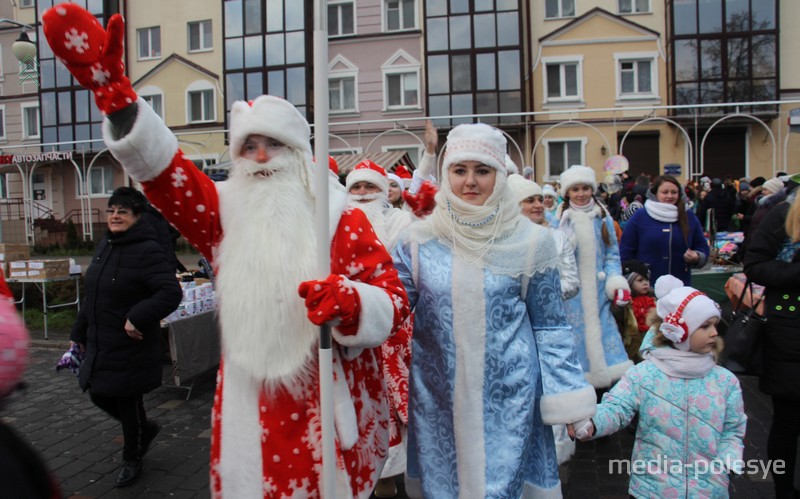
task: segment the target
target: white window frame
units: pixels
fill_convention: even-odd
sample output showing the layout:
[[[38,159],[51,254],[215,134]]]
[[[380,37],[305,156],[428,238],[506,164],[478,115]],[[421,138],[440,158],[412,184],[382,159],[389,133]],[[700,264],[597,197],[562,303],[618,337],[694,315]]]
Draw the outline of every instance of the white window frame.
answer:
[[[38,101],[33,103],[21,103],[20,106],[22,126],[22,135],[23,139],[39,139],[41,136],[41,117],[39,111],[39,105]],[[28,114],[27,109],[36,108],[37,130],[36,135],[28,135],[28,122],[27,118]]]
[[[34,0],[19,0],[19,8],[33,8],[34,6]]]
[[[0,130],[0,141],[7,141],[6,114],[6,105],[0,105],[0,127],[2,127],[2,130]]]
[[[416,0],[383,0],[382,13],[382,24],[384,32],[398,32],[418,29],[419,7],[419,2]],[[388,25],[388,20],[389,2],[394,1],[398,3],[398,8],[400,20],[400,27],[396,29],[390,29]],[[411,1],[414,5],[413,24],[409,27],[401,27],[404,23],[403,14],[403,10],[401,7],[402,1]]]
[[[419,162],[421,159],[424,152],[424,146],[418,143],[413,144],[402,144],[382,146],[381,149],[382,152],[389,152],[396,151],[400,150],[408,152],[410,150],[417,150],[417,155],[415,163],[415,167],[419,167]],[[410,158],[413,160],[415,158]]]
[[[577,0],[557,0],[558,4],[558,15],[554,16],[547,17],[547,9],[546,2],[547,1],[543,2],[544,11],[544,19],[554,19],[571,18],[575,17],[575,13],[577,12],[575,4]],[[563,15],[564,9],[564,2],[572,2],[573,6],[573,14],[568,16]]]
[[[186,111],[185,116],[187,124],[208,123],[214,123],[217,119],[217,101],[216,90],[213,84],[204,80],[199,80],[191,83],[187,88],[185,94]],[[207,119],[191,120],[191,95],[200,92],[205,92],[209,90],[212,94],[211,117]],[[202,112],[204,117],[206,113]]]
[[[327,90],[330,91],[330,84],[332,80],[352,78],[354,83],[354,97],[353,95],[354,108],[350,109],[329,109],[329,113],[335,115],[359,113],[359,68],[353,64],[341,55],[337,55],[328,65],[328,85]]]
[[[153,108],[156,113],[164,120],[165,120],[166,111],[165,106],[166,106],[166,102],[163,90],[156,86],[151,85],[142,88],[137,91],[138,95],[148,102],[148,104],[152,106],[148,98],[155,97],[161,97],[161,113],[159,113]]]
[[[646,0],[647,4],[646,10],[637,10],[637,0],[627,0],[631,2],[631,10],[627,12],[623,12],[621,8],[620,9],[620,4],[621,0],[617,0],[617,6],[619,15],[640,14],[652,13],[652,0]]]
[[[329,0],[326,7],[336,7],[339,11],[339,17],[338,15],[339,25],[337,28],[337,34],[329,34],[329,38],[334,38],[338,37],[351,36],[357,34],[357,25],[356,21],[357,17],[355,0]],[[341,31],[342,23],[341,6],[345,5],[348,4],[352,5],[353,19],[353,33],[342,33]]]
[[[542,57],[543,103],[574,102],[583,102],[584,98],[583,79],[582,75],[583,71],[583,55],[578,56],[548,57]],[[576,76],[577,80],[577,95],[563,95],[564,74],[563,67],[567,64],[577,64]],[[547,66],[550,64],[559,64],[560,79],[562,86],[559,97],[549,97],[548,81],[547,74]]]
[[[149,27],[137,29],[137,44],[136,48],[138,60],[149,60],[160,59],[163,51],[162,49],[156,54],[153,53],[153,38],[152,33],[156,30],[158,30],[158,35],[159,45],[161,48],[161,33],[160,26],[151,26]],[[140,51],[141,49],[141,37],[146,34],[148,38],[148,53],[143,55]]]
[[[82,195],[80,191],[81,188],[77,173],[75,175],[76,180],[75,185],[76,190],[75,194],[76,198],[86,198],[87,196],[91,199],[98,198],[110,198],[114,190],[113,184],[114,174],[114,166],[105,164],[100,165],[94,165],[86,172],[89,174],[86,180],[87,184],[88,192],[86,195]],[[98,170],[101,172],[101,186],[105,187],[106,179],[106,175],[110,174],[112,186],[111,191],[105,192],[93,192],[91,180],[91,173]]]
[[[658,83],[659,72],[658,71],[658,58],[659,56],[657,52],[630,52],[628,53],[615,53],[614,56],[615,61],[616,97],[618,101],[629,100],[655,100],[660,99]],[[621,66],[623,62],[639,62],[646,61],[650,62],[650,68],[651,88],[649,92],[634,92],[622,94],[622,68]],[[638,72],[634,82],[634,87],[638,89]]]
[[[422,101],[421,75],[421,64],[414,58],[404,50],[400,49],[381,66],[382,74],[383,102],[383,111],[395,111],[418,110],[422,109],[421,99]],[[405,75],[407,74],[414,74],[416,79],[417,87],[417,104],[409,104],[391,105],[389,101],[389,91],[388,86],[389,80],[389,76],[400,75]],[[398,61],[404,61],[400,64],[397,64]]]
[[[384,82],[384,111],[399,110],[417,110],[421,109],[420,74],[419,68],[413,68],[404,70],[400,69],[384,70],[383,78]],[[401,87],[403,84],[404,79],[403,77],[407,75],[413,75],[417,83],[417,100],[416,104],[408,104],[404,103],[392,105],[389,101],[389,92],[388,85],[390,76],[401,76]],[[403,99],[404,91],[401,90],[401,99]]]
[[[357,75],[337,74],[339,75],[330,75],[328,79],[328,91],[331,92],[331,83],[336,82],[342,82],[346,80],[353,80],[353,108],[344,108],[334,109],[329,105],[329,112],[332,114],[337,114],[358,113],[358,101],[357,97],[358,93],[357,88],[358,88]],[[346,100],[343,87],[340,83],[339,89],[340,101],[343,105]]]
[[[553,174],[550,170],[550,144],[554,142],[581,142],[581,152],[579,162],[574,164],[586,164],[585,160],[586,154],[586,146],[588,142],[588,137],[559,137],[561,138],[543,139],[542,143],[544,147],[545,171],[545,177],[547,182],[558,182],[560,174]],[[570,164],[565,164],[565,170],[571,166]]]
[[[213,24],[211,19],[204,19],[206,20],[193,21],[187,22],[187,52],[190,53],[207,52],[213,50]],[[191,48],[191,30],[194,25],[198,26],[199,33],[198,34],[198,38],[200,46],[197,48]],[[205,35],[206,26],[207,26],[211,36],[211,46],[203,46]]]
[[[339,155],[354,154],[363,154],[363,147],[358,147],[346,148],[333,148],[329,149],[329,155],[335,158]]]

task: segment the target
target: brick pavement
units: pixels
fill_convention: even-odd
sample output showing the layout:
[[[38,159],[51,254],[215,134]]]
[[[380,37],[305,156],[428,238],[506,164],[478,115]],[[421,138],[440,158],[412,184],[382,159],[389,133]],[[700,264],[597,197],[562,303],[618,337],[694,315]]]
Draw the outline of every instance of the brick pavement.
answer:
[[[126,489],[114,489],[113,484],[121,462],[122,435],[119,425],[93,406],[86,394],[81,393],[73,376],[67,372],[56,373],[54,367],[64,344],[62,338],[48,341],[35,340],[30,367],[26,376],[28,388],[2,411],[3,420],[24,436],[42,454],[61,485],[65,497],[75,499],[104,498],[208,498],[208,470],[210,414],[214,387],[213,372],[203,376],[195,386],[190,400],[186,400],[186,390],[164,386],[144,396],[148,415],[162,422],[163,428],[145,460],[143,474],[139,481]],[[599,441],[579,443],[575,456],[564,468],[564,497],[568,499],[627,499],[627,476],[608,474],[608,459],[630,459],[634,434],[624,430]],[[748,420],[745,459],[766,459],[766,441],[771,415],[770,399],[759,392],[756,378],[742,377],[742,383]],[[736,499],[773,498],[771,479],[751,475],[732,480],[731,497]],[[170,370],[165,366],[165,381]]]

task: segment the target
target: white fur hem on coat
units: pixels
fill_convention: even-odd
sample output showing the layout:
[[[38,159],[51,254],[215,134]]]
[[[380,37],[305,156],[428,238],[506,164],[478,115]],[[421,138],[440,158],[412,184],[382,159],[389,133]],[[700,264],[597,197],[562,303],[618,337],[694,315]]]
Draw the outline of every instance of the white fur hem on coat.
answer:
[[[392,330],[394,317],[394,307],[391,299],[385,290],[378,287],[358,282],[351,282],[358,293],[360,304],[360,313],[358,329],[355,335],[344,335],[333,329],[332,334],[339,344],[349,347],[374,348],[380,346],[388,337]]]
[[[585,378],[590,384],[596,388],[603,388],[611,386],[611,384],[620,379],[625,372],[634,364],[629,360],[606,368],[602,370],[589,373],[585,373]]]
[[[613,301],[615,298],[615,292],[620,289],[622,289],[630,292],[630,288],[628,282],[623,276],[619,275],[613,275],[608,277],[605,283],[605,291],[608,298]]]
[[[596,412],[596,395],[592,386],[588,385],[580,389],[561,393],[542,396],[540,402],[540,406],[541,416],[544,424],[550,425],[571,423],[594,416]]]
[[[109,118],[103,120],[103,134],[105,142],[113,156],[123,165],[127,174],[136,181],[143,182],[151,180],[159,176],[171,163],[178,149],[177,139],[164,122],[140,96],[136,101],[138,105],[137,115],[132,129],[127,135],[116,141],[113,135]]]
[[[560,480],[557,485],[551,488],[547,489],[537,486],[535,484],[528,482],[524,482],[521,499],[562,499],[562,489]]]

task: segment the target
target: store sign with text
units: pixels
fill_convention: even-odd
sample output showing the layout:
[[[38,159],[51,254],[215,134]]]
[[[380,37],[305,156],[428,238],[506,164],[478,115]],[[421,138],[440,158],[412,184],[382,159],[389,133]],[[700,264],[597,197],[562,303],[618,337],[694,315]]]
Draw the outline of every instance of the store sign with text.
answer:
[[[51,161],[72,160],[72,151],[68,151],[66,152],[51,152],[27,154],[20,154],[12,155],[4,154],[0,155],[0,165],[11,164],[29,163]]]

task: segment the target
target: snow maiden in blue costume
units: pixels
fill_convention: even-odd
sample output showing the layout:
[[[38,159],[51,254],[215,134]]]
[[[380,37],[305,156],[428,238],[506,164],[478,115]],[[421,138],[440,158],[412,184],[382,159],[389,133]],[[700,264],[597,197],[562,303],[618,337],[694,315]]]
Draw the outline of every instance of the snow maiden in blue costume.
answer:
[[[410,497],[445,498],[561,498],[561,492],[552,430],[546,424],[581,423],[595,412],[595,392],[585,381],[561,301],[556,247],[550,232],[522,217],[507,185],[504,164],[506,141],[500,131],[483,123],[456,126],[448,136],[436,208],[430,217],[411,226],[406,239],[395,249],[395,264],[416,313],[412,344],[412,363],[410,375],[409,440],[406,486]]]
[[[617,306],[623,306],[630,302],[630,289],[626,279],[622,276],[619,249],[612,220],[603,204],[595,200],[593,193],[597,186],[595,172],[589,166],[573,165],[560,175],[560,184],[565,201],[558,207],[556,218],[550,226],[558,226],[570,240],[575,252],[581,286],[579,293],[565,303],[569,323],[572,327],[576,341],[580,360],[587,379],[596,388],[606,388],[621,377],[632,364],[627,355],[611,309],[612,300]]]

